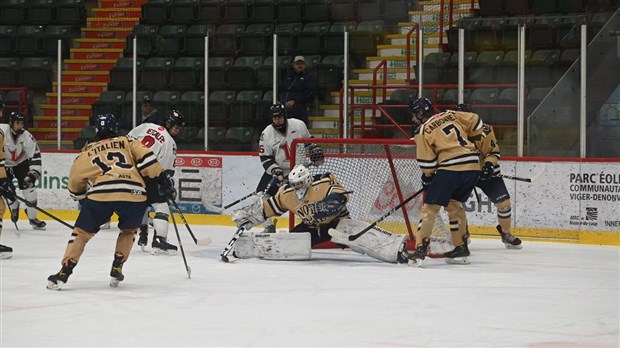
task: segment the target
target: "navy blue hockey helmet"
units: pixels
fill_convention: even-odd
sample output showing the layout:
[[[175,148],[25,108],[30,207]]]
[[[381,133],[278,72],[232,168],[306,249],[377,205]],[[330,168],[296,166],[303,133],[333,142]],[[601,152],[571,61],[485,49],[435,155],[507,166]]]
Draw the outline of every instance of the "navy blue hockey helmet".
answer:
[[[112,114],[101,114],[96,117],[95,124],[96,131],[98,139],[103,139],[113,137],[117,135],[118,131],[118,123],[115,116]]]
[[[409,111],[412,115],[416,115],[419,118],[429,112],[433,110],[433,106],[431,101],[427,98],[426,97],[422,97],[412,101],[409,105]]]

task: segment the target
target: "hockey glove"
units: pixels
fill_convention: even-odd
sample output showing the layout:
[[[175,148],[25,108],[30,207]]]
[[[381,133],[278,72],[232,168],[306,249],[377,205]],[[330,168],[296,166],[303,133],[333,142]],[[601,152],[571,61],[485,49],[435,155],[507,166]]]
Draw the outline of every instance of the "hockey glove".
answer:
[[[263,210],[263,201],[261,197],[252,204],[237,210],[233,211],[232,216],[233,221],[235,222],[238,228],[242,227],[246,230],[249,230],[255,226],[260,224],[264,222],[265,218]]]
[[[159,192],[160,195],[163,199],[175,201],[176,200],[177,192],[174,186],[174,181],[171,176],[175,175],[173,171],[165,170],[160,175],[158,178]]]
[[[14,202],[16,199],[15,193],[15,189],[11,181],[7,178],[1,178],[0,181],[0,195],[6,198],[9,202],[10,203]]]
[[[485,162],[485,163],[480,173],[480,177],[479,175],[480,180],[486,180],[490,179],[493,175],[495,170],[493,164],[490,162]]]
[[[26,188],[30,188],[35,186],[36,180],[38,180],[40,176],[39,172],[35,170],[30,170],[26,175],[24,178],[24,183]]]
[[[429,176],[423,174],[421,178],[422,183],[422,187],[424,190],[425,192],[430,186],[433,178],[432,174],[431,176]]]
[[[331,193],[322,200],[323,201],[316,202],[316,210],[315,219],[323,219],[328,217],[337,216],[341,212],[345,205],[347,200],[343,194],[337,193]]]
[[[311,164],[315,166],[319,166],[323,164],[325,159],[324,154],[322,148],[318,145],[313,143],[308,146],[307,151],[309,155]]]
[[[276,182],[275,184],[279,187],[283,185],[284,183],[284,173],[281,168],[277,167],[273,169],[272,168],[271,174],[276,178]]]

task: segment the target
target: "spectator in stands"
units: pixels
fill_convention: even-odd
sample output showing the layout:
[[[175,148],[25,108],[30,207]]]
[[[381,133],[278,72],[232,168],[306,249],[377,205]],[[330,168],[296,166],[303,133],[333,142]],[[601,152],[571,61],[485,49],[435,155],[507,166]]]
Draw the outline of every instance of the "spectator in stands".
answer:
[[[155,116],[160,112],[155,108],[154,107],[151,100],[148,96],[145,96],[141,107],[141,123],[144,123],[145,120],[150,117]]]
[[[307,73],[306,62],[304,56],[295,56],[292,64],[292,68],[280,85],[279,98],[280,102],[285,106],[288,117],[299,119],[308,124],[308,104],[312,102],[316,96],[317,92],[317,86],[314,77]]]

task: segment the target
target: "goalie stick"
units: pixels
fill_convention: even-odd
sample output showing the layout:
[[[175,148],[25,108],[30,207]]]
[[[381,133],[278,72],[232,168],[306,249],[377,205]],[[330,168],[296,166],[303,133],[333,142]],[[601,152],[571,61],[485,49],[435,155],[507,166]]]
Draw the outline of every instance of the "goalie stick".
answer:
[[[407,198],[402,202],[390,210],[361,231],[355,234],[348,236],[348,241],[354,241],[373,228],[379,223],[391,215],[402,207],[414,198],[421,194],[424,190],[424,187]]]
[[[176,201],[172,200],[170,200],[174,207],[178,212],[186,227],[191,237],[196,245],[207,246],[211,244],[212,242],[211,238],[208,238],[208,237],[198,240],[189,226],[189,225]]]
[[[188,277],[188,279],[191,279],[191,269],[188,265],[182,244],[176,221],[173,214],[171,214],[172,221],[174,227],[181,252],[183,260],[186,270]],[[169,202],[171,201],[170,199]]]
[[[258,194],[258,192],[252,192],[247,195],[233,202],[226,205],[223,209],[225,210],[253,196]],[[275,182],[276,181],[276,177],[274,175],[270,181],[267,187],[263,192],[267,192]]]
[[[228,255],[232,249],[232,248],[239,237],[240,237],[244,230],[243,226],[242,226],[237,229],[237,230],[228,244],[223,251],[220,256],[220,258],[223,262],[227,262],[227,263],[231,261],[228,256]]]

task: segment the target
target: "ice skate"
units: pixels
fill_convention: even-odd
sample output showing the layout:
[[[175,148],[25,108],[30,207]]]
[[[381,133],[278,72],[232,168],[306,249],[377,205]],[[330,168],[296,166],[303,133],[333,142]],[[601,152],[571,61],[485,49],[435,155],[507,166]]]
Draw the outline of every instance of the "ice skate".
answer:
[[[122,273],[122,269],[124,262],[125,262],[124,257],[121,253],[116,253],[114,259],[110,274],[111,278],[110,283],[110,287],[117,287],[120,282],[124,280],[124,276]]]
[[[426,256],[428,248],[430,244],[430,238],[424,238],[421,244],[417,246],[413,253],[408,255],[408,265],[412,267],[418,268],[422,266],[422,263]]]
[[[466,240],[464,237],[464,244],[456,247],[451,251],[444,253],[445,262],[449,264],[469,264],[468,256],[470,255],[466,242]]]
[[[138,244],[141,248],[142,251],[145,251],[145,248],[148,243],[148,226],[146,225],[141,225],[140,227],[140,231],[139,235]]]
[[[522,242],[519,238],[514,236],[510,233],[507,233],[503,232],[500,225],[497,225],[496,228],[497,229],[506,248],[511,249],[521,249],[522,247]]]
[[[13,248],[0,244],[0,259],[8,259],[12,257]]]
[[[77,261],[73,260],[74,259],[69,259],[66,264],[64,264],[62,268],[59,272],[48,277],[47,289],[54,290],[60,290],[68,280],[68,278],[72,273],[73,268],[77,265]]]
[[[172,255],[176,255],[177,251],[177,247],[168,243],[166,239],[166,238],[159,236],[154,236],[154,237],[151,247],[152,245],[152,252],[150,252],[154,255],[161,254]]]
[[[409,259],[408,258],[409,254],[407,250],[406,251],[407,241],[405,241],[400,248],[397,255],[397,263],[408,263]]]
[[[46,230],[46,223],[36,218],[32,219],[29,219],[30,225],[36,230]]]

